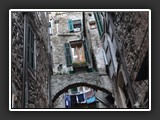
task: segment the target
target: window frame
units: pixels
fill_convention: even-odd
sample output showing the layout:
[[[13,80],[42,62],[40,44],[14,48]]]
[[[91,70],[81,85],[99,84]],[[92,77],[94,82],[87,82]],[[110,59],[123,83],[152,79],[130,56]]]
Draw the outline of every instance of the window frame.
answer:
[[[79,32],[83,30],[82,27],[83,26],[82,23],[82,19],[68,19],[68,26],[69,32]],[[80,27],[77,28],[81,29],[79,31],[75,31],[76,28],[74,26],[74,21],[80,21]]]
[[[71,47],[71,43],[69,43],[74,41],[71,41],[64,43],[64,50],[65,50],[65,59],[66,59],[66,65],[67,67],[71,67],[73,62],[73,55],[72,55],[72,52],[71,49],[72,47]],[[83,41],[83,40],[74,40],[78,42],[78,41],[80,42],[81,41],[82,43],[83,48],[84,49],[83,52],[84,52],[85,62],[87,62],[89,64],[91,63],[90,56],[89,55],[88,45],[87,42],[83,42],[86,41],[86,40]],[[70,46],[68,48],[70,52],[70,54],[66,54],[66,47],[65,44],[68,44]],[[69,58],[66,57],[70,57],[70,61],[68,62],[68,60]],[[86,47],[86,50],[85,47]],[[84,45],[84,44],[86,44]],[[69,63],[69,64],[68,64]]]
[[[28,24],[27,27],[27,36],[28,40],[27,45],[27,50],[28,54],[27,52],[27,58],[28,66],[29,70],[34,74],[32,75],[35,75],[36,65],[36,55],[35,57],[36,53],[35,50],[36,52],[36,37],[34,32],[31,26],[31,25]]]

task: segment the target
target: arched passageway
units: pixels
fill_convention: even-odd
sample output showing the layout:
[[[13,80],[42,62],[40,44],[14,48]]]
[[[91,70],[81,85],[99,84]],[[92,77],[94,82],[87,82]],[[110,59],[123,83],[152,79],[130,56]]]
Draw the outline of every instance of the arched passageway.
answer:
[[[112,94],[112,93],[104,88],[94,85],[86,83],[77,83],[69,85],[61,90],[57,93],[56,94],[53,98],[52,101],[52,105],[54,103],[59,96],[69,90],[69,89],[81,86],[84,86],[92,88],[92,89],[101,91],[107,93],[109,97],[107,98],[111,99],[111,97],[113,101]]]

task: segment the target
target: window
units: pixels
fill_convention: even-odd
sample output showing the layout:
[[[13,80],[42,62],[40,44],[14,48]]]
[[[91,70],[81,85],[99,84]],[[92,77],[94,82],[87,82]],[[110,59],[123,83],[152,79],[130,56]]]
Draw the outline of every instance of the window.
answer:
[[[52,29],[52,21],[49,21],[49,26],[48,31],[49,29],[49,34],[52,35],[53,34]]]
[[[35,43],[34,42],[35,36],[30,26],[28,26],[28,63],[29,67],[31,70],[32,72],[35,68],[35,61],[34,57],[35,47]]]
[[[64,45],[65,49],[66,62],[67,66],[68,67],[72,65],[72,61],[74,63],[81,63],[86,62],[90,63],[88,50],[86,41],[85,40],[83,41],[79,40],[77,41],[73,41],[69,43],[65,43]]]
[[[88,45],[86,40],[83,41],[84,49],[85,57],[87,62],[90,63],[89,55],[88,46],[87,48]]]
[[[95,21],[91,20],[93,21],[89,21],[89,26],[91,30],[96,28],[96,24]]]
[[[81,20],[80,19],[76,20],[69,19],[68,22],[68,27],[70,32],[76,32],[81,31],[81,25],[82,27]]]
[[[73,42],[69,43],[71,44],[71,49],[73,57],[73,62],[84,62],[85,60],[84,49],[83,45],[81,40],[81,42],[77,41],[78,42]]]

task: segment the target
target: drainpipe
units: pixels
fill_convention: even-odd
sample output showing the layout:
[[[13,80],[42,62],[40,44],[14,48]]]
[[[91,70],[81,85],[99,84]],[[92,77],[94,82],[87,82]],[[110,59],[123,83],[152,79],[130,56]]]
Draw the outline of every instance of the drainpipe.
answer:
[[[28,80],[27,82],[28,76],[27,75],[28,65],[27,56],[28,58],[27,54],[28,50],[27,48],[28,38],[27,33],[28,35],[27,21],[28,17],[27,14],[29,14],[25,12],[24,14],[23,12],[24,16],[24,34],[23,49],[23,75],[22,90],[22,108],[26,108],[28,99],[28,84],[27,86],[28,82],[27,84]]]
[[[49,107],[50,109],[52,104],[51,101],[51,76],[53,75],[52,68],[52,58],[50,57],[52,57],[51,53],[52,55],[51,48],[50,40],[51,42],[50,37],[49,35],[48,44],[48,51],[49,65],[48,63],[49,67],[48,65],[49,69],[49,73],[48,76],[49,74],[48,81],[48,99],[49,103]]]

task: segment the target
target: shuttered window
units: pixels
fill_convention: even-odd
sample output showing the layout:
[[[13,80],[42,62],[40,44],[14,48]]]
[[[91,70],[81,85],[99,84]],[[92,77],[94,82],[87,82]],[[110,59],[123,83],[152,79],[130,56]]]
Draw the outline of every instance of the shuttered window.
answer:
[[[30,26],[28,26],[28,59],[27,57],[28,61],[28,64],[30,69],[33,71],[35,67],[35,63],[34,54],[35,49],[34,51],[35,47],[33,46],[35,46],[34,39],[34,34]]]
[[[103,21],[101,15],[100,17],[100,12],[94,12],[94,14],[96,21],[98,29],[98,30],[100,37],[102,36],[103,32]]]
[[[68,28],[70,32],[73,32],[74,30],[73,22],[70,18],[68,21]]]
[[[88,47],[87,49],[88,44],[87,46],[87,41],[85,39],[83,42],[84,48],[84,52],[86,60],[86,62],[90,63],[89,56]]]
[[[72,64],[72,58],[71,54],[70,45],[69,43],[65,43],[64,45],[65,51],[66,61],[67,67],[71,66]]]

